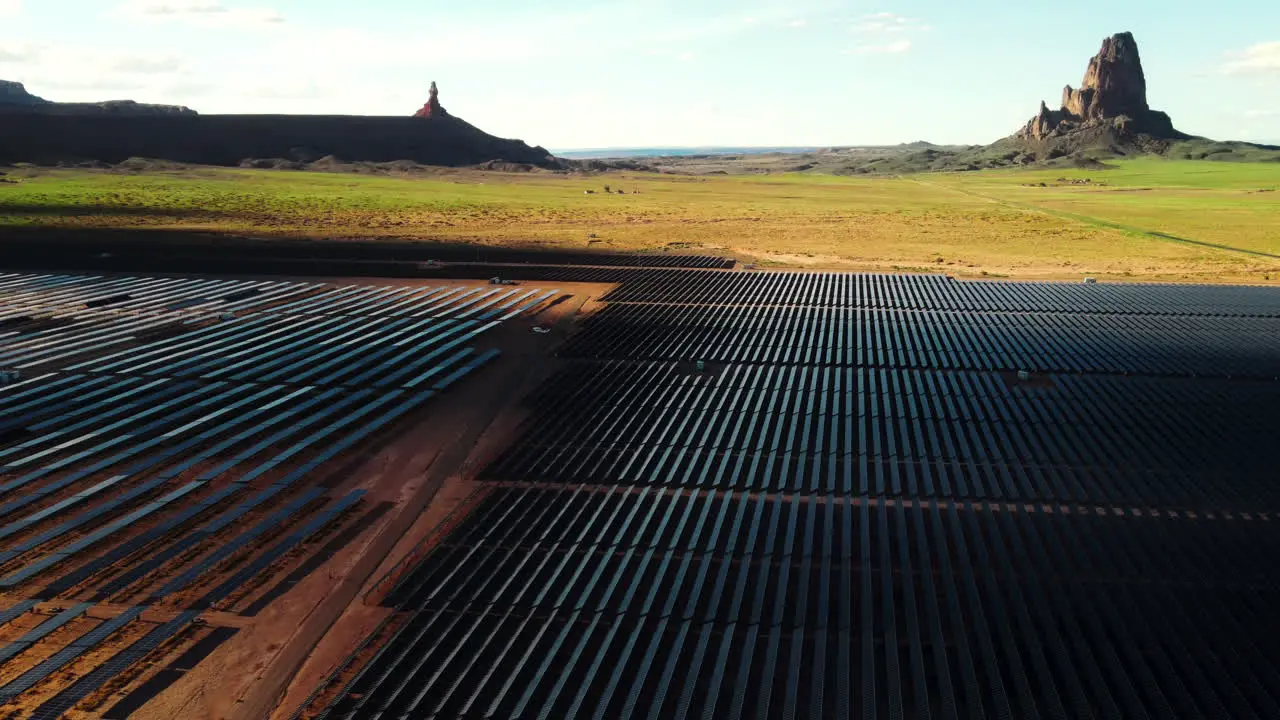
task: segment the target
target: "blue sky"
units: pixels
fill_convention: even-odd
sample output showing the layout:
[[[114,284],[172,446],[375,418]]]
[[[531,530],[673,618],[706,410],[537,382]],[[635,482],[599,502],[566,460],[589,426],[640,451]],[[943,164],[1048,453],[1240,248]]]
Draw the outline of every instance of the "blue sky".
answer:
[[[123,98],[188,105],[202,112],[409,114],[423,103],[430,80],[438,81],[445,108],[488,131],[557,149],[662,145],[821,145],[895,143],[922,139],[940,143],[986,143],[1010,133],[1033,114],[1042,98],[1056,106],[1064,84],[1077,85],[1104,35],[1134,31],[1142,51],[1152,106],[1167,111],[1182,130],[1217,138],[1280,142],[1280,3],[1273,0],[1128,0],[1022,3],[986,0],[537,0],[0,0],[0,78],[24,82],[35,94],[66,101]]]

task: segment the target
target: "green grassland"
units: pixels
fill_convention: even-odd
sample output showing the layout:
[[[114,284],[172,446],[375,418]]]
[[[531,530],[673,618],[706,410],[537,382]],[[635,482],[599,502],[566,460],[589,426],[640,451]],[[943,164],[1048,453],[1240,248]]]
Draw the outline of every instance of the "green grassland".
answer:
[[[1280,165],[1150,159],[1117,161],[1107,170],[1003,170],[880,177],[801,174],[734,176],[519,173],[442,170],[390,176],[207,168],[142,172],[12,169],[0,183],[0,226],[127,227],[203,230],[264,237],[398,238],[617,251],[726,253],[763,264],[892,271],[941,272],[964,276],[1072,279],[1084,276],[1133,280],[1280,283]]]

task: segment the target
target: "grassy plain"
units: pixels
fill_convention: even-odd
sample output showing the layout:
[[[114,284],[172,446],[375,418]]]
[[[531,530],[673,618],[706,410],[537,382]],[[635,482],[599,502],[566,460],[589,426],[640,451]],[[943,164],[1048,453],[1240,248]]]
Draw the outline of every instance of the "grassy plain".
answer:
[[[453,169],[389,176],[205,168],[137,173],[75,170],[10,170],[0,188],[0,226],[187,228],[268,237],[412,238],[542,247],[657,252],[718,252],[765,264],[1004,277],[1073,279],[1088,275],[1114,279],[1209,282],[1280,283],[1280,164],[1145,160],[1120,161],[1107,170],[1012,170],[885,177],[843,177],[807,174],[744,176],[507,174]]]

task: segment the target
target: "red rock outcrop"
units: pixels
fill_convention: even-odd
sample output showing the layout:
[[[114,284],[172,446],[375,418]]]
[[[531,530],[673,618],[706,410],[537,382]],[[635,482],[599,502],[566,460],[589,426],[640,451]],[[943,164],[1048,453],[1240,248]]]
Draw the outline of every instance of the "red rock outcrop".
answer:
[[[439,118],[448,116],[447,112],[441,105],[438,98],[438,89],[434,80],[431,84],[429,94],[429,100],[421,109],[414,113],[413,117],[422,118]]]
[[[1160,138],[1181,137],[1165,113],[1151,110],[1147,102],[1145,77],[1136,41],[1131,33],[1124,32],[1105,39],[1098,54],[1091,59],[1080,88],[1064,87],[1061,110],[1051,111],[1043,101],[1039,113],[1017,134],[1020,139],[1040,140],[1066,135],[1076,131],[1105,127],[1124,133],[1141,133]]]

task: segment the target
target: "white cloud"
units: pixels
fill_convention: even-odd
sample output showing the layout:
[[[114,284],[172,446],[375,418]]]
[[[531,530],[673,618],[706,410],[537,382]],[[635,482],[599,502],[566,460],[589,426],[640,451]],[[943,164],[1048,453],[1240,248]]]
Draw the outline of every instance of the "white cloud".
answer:
[[[173,56],[122,55],[111,59],[109,69],[117,72],[129,74],[164,74],[178,72],[184,67],[185,63],[181,58]]]
[[[5,43],[0,43],[0,63],[12,63],[17,64],[28,63],[36,61],[39,57],[41,50],[39,46],[29,44]]]
[[[857,47],[850,51],[845,51],[845,54],[860,55],[883,54],[902,54],[910,51],[913,46],[911,40],[903,39],[887,43],[879,44],[864,45]]]
[[[21,64],[20,72],[0,73],[24,82],[32,93],[53,100],[75,102],[128,98],[146,102],[165,102],[167,86],[184,77],[185,62],[180,58],[166,55],[119,51],[71,44],[56,45],[41,44],[15,47],[0,45],[0,68],[5,61]]]
[[[802,28],[807,26],[807,20],[803,19],[797,19],[789,21],[787,24],[786,22],[786,27],[793,28]]]
[[[285,17],[275,9],[259,7],[229,7],[217,0],[126,0],[115,10],[118,16],[129,20],[152,22],[175,22],[206,27],[238,27],[243,28],[268,27],[285,23]]]
[[[851,28],[851,32],[859,37],[864,43],[843,54],[858,55],[887,54],[901,54],[909,52],[914,46],[912,38],[922,32],[929,31],[930,27],[917,19],[890,12],[880,12],[863,16],[858,23]]]
[[[863,16],[861,20],[851,28],[855,34],[872,35],[901,34],[917,31],[929,30],[929,26],[925,25],[918,19],[887,12],[881,12]]]
[[[21,13],[22,0],[0,0],[0,18],[8,18],[15,17]]]
[[[1244,116],[1248,119],[1259,119],[1280,116],[1280,110],[1269,110],[1253,109],[1245,112]]]
[[[1256,44],[1240,52],[1228,53],[1229,60],[1222,65],[1223,72],[1234,74],[1259,73],[1272,74],[1280,74],[1280,41]]]

